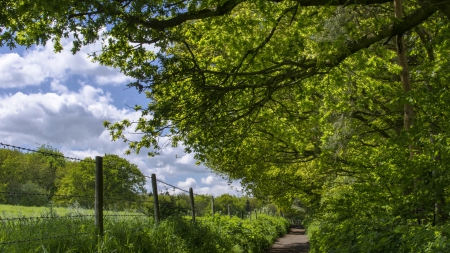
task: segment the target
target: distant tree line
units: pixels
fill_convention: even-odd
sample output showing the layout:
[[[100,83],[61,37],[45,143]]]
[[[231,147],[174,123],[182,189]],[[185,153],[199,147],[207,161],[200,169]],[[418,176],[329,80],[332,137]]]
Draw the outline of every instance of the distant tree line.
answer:
[[[48,145],[41,145],[36,152],[25,153],[18,150],[0,149],[0,204],[7,204],[29,206],[44,206],[50,203],[58,205],[76,205],[85,208],[92,208],[94,203],[95,177],[95,159],[88,157],[80,161],[74,161],[65,158],[62,152]],[[145,189],[146,178],[136,166],[125,159],[113,154],[106,154],[103,158],[104,180],[104,200],[106,208],[119,209],[131,208],[142,211],[150,215],[153,215],[153,195]],[[243,212],[258,210],[264,210],[269,213],[280,212],[274,204],[253,197],[224,194],[214,198],[214,212],[228,215],[228,206],[230,206],[230,215],[239,215]],[[160,211],[163,217],[187,214],[191,212],[188,194],[172,194],[169,189],[163,189],[159,194]],[[199,216],[212,213],[212,195],[195,195],[195,214]]]
[[[230,208],[230,215],[240,216],[242,212],[247,213],[256,210],[265,210],[265,211],[273,214],[277,212],[277,207],[273,204],[269,204],[256,198],[245,196],[238,196],[227,194],[223,194],[214,198],[214,212],[224,215],[228,215],[228,205]],[[176,216],[190,214],[191,210],[189,199],[189,195],[185,194],[172,195],[168,192],[166,192],[158,195],[160,211],[162,218],[166,218],[170,216]],[[212,202],[213,196],[207,195],[195,195],[194,199],[196,216],[201,216],[209,214],[212,214]],[[149,215],[153,215],[153,202],[150,201],[145,210]],[[149,200],[153,200],[153,195],[151,195]]]

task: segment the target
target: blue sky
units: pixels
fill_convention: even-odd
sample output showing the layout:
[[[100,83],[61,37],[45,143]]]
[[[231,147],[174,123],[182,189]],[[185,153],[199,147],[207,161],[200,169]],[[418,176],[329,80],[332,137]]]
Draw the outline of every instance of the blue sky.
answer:
[[[225,193],[238,194],[237,190],[241,188],[238,182],[233,182],[230,187],[227,182],[202,165],[197,166],[192,154],[184,154],[182,146],[164,149],[158,157],[147,157],[144,149],[140,154],[124,155],[126,144],[121,141],[112,142],[108,131],[101,125],[104,120],[115,122],[126,118],[132,120],[140,116],[127,106],[144,105],[148,102],[144,94],[140,94],[134,89],[126,89],[126,84],[132,80],[122,74],[118,70],[92,63],[87,54],[101,49],[100,44],[89,45],[73,56],[70,51],[71,40],[67,39],[62,42],[64,49],[61,53],[54,54],[53,46],[50,42],[45,46],[37,46],[27,49],[20,47],[11,50],[5,47],[0,49],[0,142],[34,149],[42,144],[48,144],[62,151],[66,156],[79,158],[92,157],[106,154],[116,154],[127,159],[138,166],[145,175],[156,174],[158,179],[184,189],[192,187],[197,194],[211,194],[216,196]]]

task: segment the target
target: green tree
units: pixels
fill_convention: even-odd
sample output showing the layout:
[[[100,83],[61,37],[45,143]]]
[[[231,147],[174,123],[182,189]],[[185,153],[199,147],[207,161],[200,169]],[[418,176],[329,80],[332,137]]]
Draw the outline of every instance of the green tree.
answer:
[[[19,151],[12,150],[6,149],[0,149],[0,174],[1,172],[0,181],[0,187],[1,191],[7,191],[9,187],[13,185],[17,185],[22,183],[25,181],[20,177],[23,176],[20,172],[23,167],[22,158],[23,160],[23,154]]]
[[[104,202],[107,207],[114,208],[121,208],[133,206],[135,200],[140,200],[142,195],[146,193],[144,186],[146,181],[144,176],[137,166],[124,159],[112,154],[106,154],[103,158],[103,175],[104,185],[103,189],[104,195]],[[67,172],[58,183],[58,188],[57,195],[66,195],[62,197],[56,197],[54,201],[65,203],[70,203],[77,202],[82,205],[92,207],[95,188],[95,161],[91,158],[87,158],[82,161],[69,163],[67,167]]]
[[[42,145],[36,149],[39,152],[28,153],[24,155],[25,164],[29,178],[29,180],[45,190],[49,195],[49,199],[51,199],[57,189],[56,182],[58,180],[58,176],[61,176],[62,172],[66,165],[66,160],[63,153],[49,145]]]
[[[2,176],[1,185],[5,191],[12,192],[9,196],[7,203],[27,205],[33,205],[44,204],[48,202],[56,191],[56,187],[55,183],[61,171],[64,167],[66,162],[61,152],[48,145],[43,145],[37,148],[37,152],[23,153],[16,150],[0,149],[0,163]],[[39,194],[34,196],[31,194]]]
[[[197,215],[201,216],[209,214],[210,216],[212,213],[211,205],[212,203],[212,196],[208,195],[195,195],[194,198],[196,214]]]
[[[236,215],[240,216],[241,212],[245,211],[245,204],[246,200],[240,198],[229,194],[224,194],[215,198],[215,212],[219,212],[223,215],[227,215],[228,213],[228,206],[230,206],[230,214],[232,215]]]

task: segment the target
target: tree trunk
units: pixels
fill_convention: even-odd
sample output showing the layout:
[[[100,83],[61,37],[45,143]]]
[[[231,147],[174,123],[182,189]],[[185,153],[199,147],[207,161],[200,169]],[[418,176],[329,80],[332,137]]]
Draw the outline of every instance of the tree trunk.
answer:
[[[404,93],[408,93],[412,89],[410,79],[409,69],[408,66],[406,52],[406,47],[403,35],[397,35],[396,38],[396,47],[398,63],[402,68],[400,75],[401,80]],[[404,108],[404,128],[407,132],[413,124],[414,116],[414,109],[411,103],[405,103]],[[398,19],[402,19],[403,15],[402,0],[394,0],[395,16]],[[413,158],[412,142],[409,146],[410,148],[410,157]]]
[[[396,46],[397,60],[402,69],[400,75],[403,91],[406,94],[411,91],[412,87],[411,88],[410,75],[407,60],[406,49],[406,45],[404,39],[403,34],[399,34],[401,35],[396,36]],[[414,109],[412,103],[406,102],[403,109],[404,115],[403,121],[404,127],[405,132],[408,132],[413,124],[414,116]],[[403,18],[402,0],[394,0],[395,18],[399,20]],[[405,185],[402,193],[406,196],[411,194],[413,192],[416,183],[413,185]],[[410,139],[409,145],[409,156],[412,160],[414,156],[414,150],[413,143]],[[421,224],[421,218],[417,217],[418,224]]]

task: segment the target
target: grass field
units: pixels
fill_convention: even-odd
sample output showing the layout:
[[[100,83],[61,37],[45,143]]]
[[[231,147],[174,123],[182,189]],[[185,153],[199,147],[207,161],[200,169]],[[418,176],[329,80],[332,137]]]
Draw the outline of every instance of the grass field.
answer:
[[[9,217],[7,218],[18,217],[38,217],[44,215],[45,215],[51,212],[55,212],[59,215],[65,215],[70,212],[75,208],[53,207],[32,207],[24,206],[6,205],[0,204],[0,213],[2,218]],[[92,212],[93,215],[93,210],[84,210],[87,212]]]
[[[75,214],[80,215],[93,215],[95,210],[88,209],[84,209],[77,206],[63,207],[55,207],[51,206],[43,207],[32,207],[26,206],[8,205],[0,204],[0,217],[3,218],[34,217],[39,217],[51,215],[63,216],[68,215]],[[136,212],[132,211],[113,211],[105,210],[103,214],[128,214],[132,213],[137,214]]]

